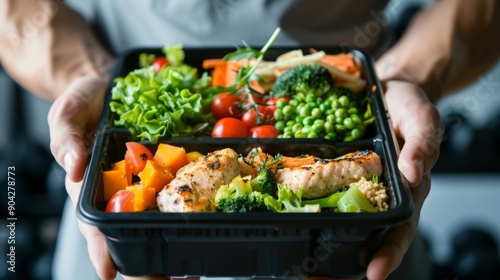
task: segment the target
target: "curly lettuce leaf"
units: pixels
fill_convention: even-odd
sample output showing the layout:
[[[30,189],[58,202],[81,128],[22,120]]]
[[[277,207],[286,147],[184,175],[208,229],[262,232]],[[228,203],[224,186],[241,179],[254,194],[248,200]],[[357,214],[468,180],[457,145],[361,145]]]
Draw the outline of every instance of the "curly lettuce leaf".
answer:
[[[117,126],[126,127],[131,133],[133,137],[142,140],[148,140],[155,144],[160,137],[167,137],[187,135],[204,123],[212,123],[213,119],[210,114],[204,113],[206,109],[201,90],[210,85],[210,77],[205,74],[198,78],[197,69],[182,63],[183,51],[177,47],[168,50],[173,52],[172,56],[179,60],[164,68],[160,73],[156,73],[152,67],[144,67],[130,72],[127,76],[116,78],[111,97],[110,109],[120,117],[113,122]]]

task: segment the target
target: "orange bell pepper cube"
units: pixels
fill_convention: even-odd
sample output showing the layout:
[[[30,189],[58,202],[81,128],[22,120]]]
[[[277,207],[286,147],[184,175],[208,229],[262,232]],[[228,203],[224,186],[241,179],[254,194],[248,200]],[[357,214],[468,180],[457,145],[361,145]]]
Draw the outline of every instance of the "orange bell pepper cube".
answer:
[[[126,187],[126,190],[132,191],[135,195],[134,210],[136,212],[157,208],[156,197],[156,190],[153,188],[147,187],[140,185],[133,185],[135,186],[130,186]]]
[[[123,190],[129,185],[127,172],[124,170],[110,170],[108,171],[104,171],[102,175],[104,190],[104,200],[107,201],[119,190]]]
[[[185,165],[188,164],[188,160],[185,149],[181,147],[178,147],[167,144],[161,143],[158,147],[156,152],[154,155],[153,160],[163,166],[171,170],[172,174],[176,174],[179,169]]]
[[[126,171],[128,185],[131,185],[132,183],[132,172],[125,159],[112,164],[111,170],[122,170]]]
[[[147,187],[154,188],[158,192],[162,190],[174,177],[170,169],[152,160],[148,160],[145,167],[141,173],[138,174],[141,180],[141,185]]]

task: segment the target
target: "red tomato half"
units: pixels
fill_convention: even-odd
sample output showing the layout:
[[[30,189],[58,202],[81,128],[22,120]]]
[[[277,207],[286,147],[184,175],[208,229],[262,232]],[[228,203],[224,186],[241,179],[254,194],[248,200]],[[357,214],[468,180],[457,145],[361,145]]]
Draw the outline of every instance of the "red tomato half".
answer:
[[[126,142],[127,150],[125,156],[125,160],[134,175],[138,175],[144,168],[148,160],[153,160],[153,154],[148,148],[141,144],[136,142]]]
[[[111,197],[107,204],[105,211],[108,212],[134,212],[135,197],[135,193],[131,191],[127,190],[119,190]]]
[[[251,138],[274,138],[278,137],[279,134],[280,136],[280,131],[275,128],[274,126],[270,125],[263,125],[261,126],[257,126],[250,129],[249,132]]]
[[[246,125],[240,120],[233,118],[225,118],[218,120],[212,131],[212,137],[217,138],[244,138],[248,136],[248,131]]]
[[[237,107],[239,107],[240,99],[237,95],[228,93],[219,93],[211,104],[211,110],[212,114],[217,121],[223,118],[230,117],[239,117],[241,110]]]
[[[155,72],[159,73],[164,67],[169,65],[170,64],[168,60],[164,57],[157,57],[152,63],[153,68],[155,71]]]

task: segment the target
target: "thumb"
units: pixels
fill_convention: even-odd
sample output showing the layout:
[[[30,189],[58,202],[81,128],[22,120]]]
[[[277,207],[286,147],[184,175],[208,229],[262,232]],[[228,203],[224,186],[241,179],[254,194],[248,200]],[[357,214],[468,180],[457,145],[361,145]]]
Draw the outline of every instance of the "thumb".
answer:
[[[439,148],[444,132],[444,127],[440,117],[439,113],[432,103],[428,100],[423,91],[417,86],[407,82],[401,81],[386,81],[387,88],[385,96],[395,133],[402,147],[398,162],[399,168],[410,184],[410,186],[415,186],[419,184],[422,177],[430,171],[436,162],[439,155]]]
[[[51,107],[48,116],[51,143],[50,144],[52,153],[57,161],[65,170],[69,178],[74,182],[82,180],[87,161],[103,103],[103,99],[107,81],[98,77],[81,77],[74,81],[62,95],[58,97]]]

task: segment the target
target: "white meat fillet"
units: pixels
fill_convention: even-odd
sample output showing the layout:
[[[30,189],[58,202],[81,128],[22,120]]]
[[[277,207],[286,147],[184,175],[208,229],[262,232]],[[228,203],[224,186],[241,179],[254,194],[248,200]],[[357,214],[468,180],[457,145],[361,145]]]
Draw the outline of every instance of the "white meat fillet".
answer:
[[[227,148],[221,150],[215,151],[190,163],[178,170],[175,178],[160,191],[157,196],[157,203],[160,211],[165,212],[216,212],[215,197],[216,193],[219,187],[229,183],[232,179],[238,175],[244,176],[253,174],[253,168],[241,160],[236,152],[231,149]]]
[[[382,165],[380,157],[372,151],[364,150],[347,154],[339,158],[327,160],[319,160],[312,164],[304,165],[299,167],[278,169],[276,174],[277,182],[288,187],[295,193],[302,188],[302,197],[310,199],[323,197],[334,193],[344,186],[348,186],[351,182],[356,182],[363,176],[369,181],[375,174],[379,176],[382,174]]]

